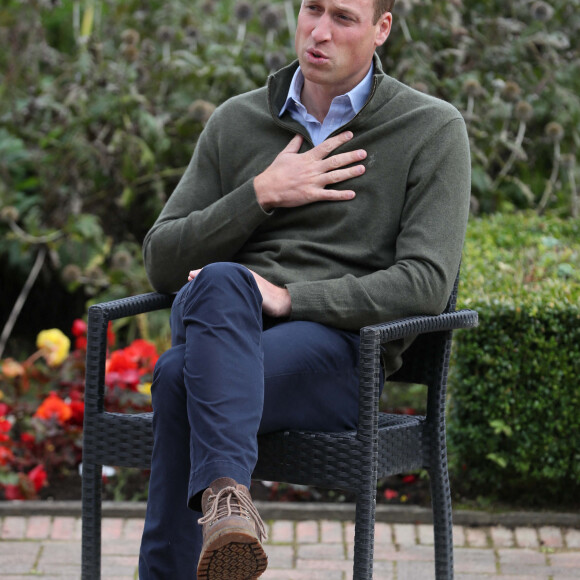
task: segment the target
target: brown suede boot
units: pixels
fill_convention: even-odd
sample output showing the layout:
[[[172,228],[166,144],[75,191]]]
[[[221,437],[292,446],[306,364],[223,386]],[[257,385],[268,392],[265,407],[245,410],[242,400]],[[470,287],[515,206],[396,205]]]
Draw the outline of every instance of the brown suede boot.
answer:
[[[262,546],[267,537],[264,524],[253,503],[248,489],[231,478],[221,478],[214,481],[202,496],[202,509],[204,516],[197,522],[203,525],[203,543],[197,573],[197,580],[254,580],[264,572],[267,566],[267,556]]]

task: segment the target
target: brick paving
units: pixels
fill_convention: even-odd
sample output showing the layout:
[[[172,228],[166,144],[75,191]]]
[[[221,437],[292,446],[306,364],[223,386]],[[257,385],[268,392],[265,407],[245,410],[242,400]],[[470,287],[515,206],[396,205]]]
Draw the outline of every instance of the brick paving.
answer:
[[[523,527],[510,528],[499,526],[474,527],[455,525],[455,580],[580,580],[580,530],[555,526]],[[70,516],[46,515],[8,516],[0,517],[0,580],[51,579],[80,579],[81,538],[81,518]],[[262,579],[270,580],[347,580],[352,578],[354,526],[351,522],[323,520],[301,521],[278,520],[268,522],[270,537],[266,546],[270,564]],[[433,559],[433,531],[428,524],[378,523],[376,529],[374,578],[378,580],[434,580]],[[143,518],[108,517],[103,519],[102,579],[137,580],[137,555],[143,523]]]

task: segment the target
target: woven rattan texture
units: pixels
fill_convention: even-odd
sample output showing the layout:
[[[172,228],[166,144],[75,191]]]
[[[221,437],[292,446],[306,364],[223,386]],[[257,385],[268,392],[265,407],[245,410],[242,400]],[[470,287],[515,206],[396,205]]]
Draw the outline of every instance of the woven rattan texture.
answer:
[[[372,579],[376,482],[378,477],[424,468],[428,470],[431,482],[435,539],[435,568],[437,580],[453,578],[452,521],[445,439],[445,412],[446,386],[452,331],[459,328],[471,328],[477,325],[477,314],[472,311],[454,312],[456,288],[444,315],[415,317],[361,329],[359,419],[358,431],[338,433],[302,432],[280,432],[259,437],[259,458],[253,477],[260,479],[350,490],[357,494],[353,575],[355,580]],[[100,579],[101,513],[101,468],[102,464],[148,468],[150,464],[152,444],[152,414],[125,415],[107,412],[104,406],[104,383],[107,325],[110,320],[171,307],[173,296],[150,293],[90,307],[89,312],[83,453],[83,498],[82,579]],[[428,385],[427,413],[425,417],[378,414],[381,346],[386,342],[420,334],[404,356],[402,369],[393,376],[394,380]]]

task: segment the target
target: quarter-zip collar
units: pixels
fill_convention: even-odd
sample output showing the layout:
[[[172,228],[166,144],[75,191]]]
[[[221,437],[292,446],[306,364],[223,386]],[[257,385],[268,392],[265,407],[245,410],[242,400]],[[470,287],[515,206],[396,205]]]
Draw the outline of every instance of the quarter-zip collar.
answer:
[[[269,108],[274,121],[287,127],[294,131],[303,135],[310,141],[308,133],[301,124],[291,118],[288,113],[283,114],[280,119],[280,114],[288,96],[289,88],[295,73],[298,68],[298,60],[296,60],[289,65],[281,69],[269,77],[267,83]],[[375,53],[373,59],[374,71],[370,93],[363,107],[347,125],[351,123],[369,110],[369,106],[379,86],[389,84],[384,82],[390,78],[384,73],[379,56]],[[388,98],[388,89],[384,86],[384,99]],[[381,106],[382,102],[373,105],[371,109],[377,106]],[[381,97],[380,101],[384,101]]]

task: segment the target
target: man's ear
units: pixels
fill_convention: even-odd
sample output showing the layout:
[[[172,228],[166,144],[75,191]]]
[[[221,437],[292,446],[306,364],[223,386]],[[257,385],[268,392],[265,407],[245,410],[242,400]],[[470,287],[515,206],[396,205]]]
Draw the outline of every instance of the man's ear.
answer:
[[[377,32],[375,42],[375,44],[377,47],[382,45],[387,39],[390,33],[392,25],[392,12],[385,12],[379,19],[377,23]]]

